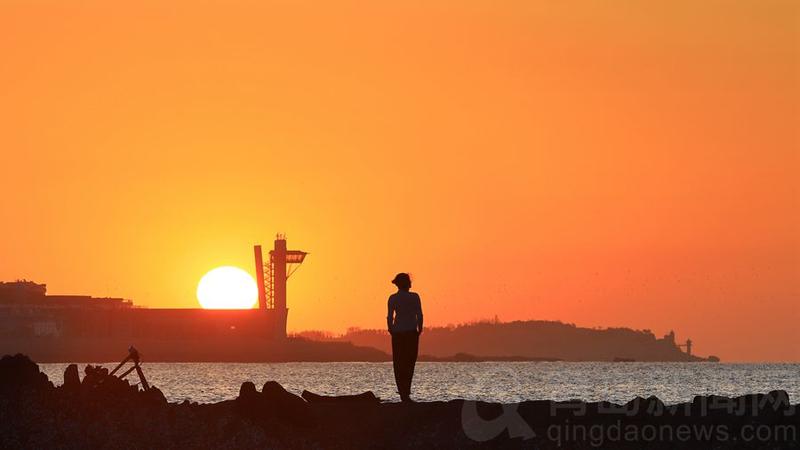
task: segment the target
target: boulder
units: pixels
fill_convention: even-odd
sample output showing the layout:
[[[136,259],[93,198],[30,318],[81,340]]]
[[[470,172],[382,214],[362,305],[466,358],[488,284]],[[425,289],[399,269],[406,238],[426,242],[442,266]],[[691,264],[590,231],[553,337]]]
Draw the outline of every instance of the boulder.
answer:
[[[258,393],[255,386],[253,382],[248,381],[241,384],[238,399],[244,400],[248,400],[258,398]]]
[[[65,369],[64,376],[64,384],[63,382],[64,389],[73,392],[79,390],[81,383],[78,370],[78,366],[75,364],[71,364]]]
[[[285,419],[296,425],[309,426],[314,422],[311,413],[309,404],[302,398],[285,390],[285,388],[275,381],[269,381],[264,384],[261,394],[262,398],[266,402],[277,417]]]
[[[788,410],[791,406],[790,398],[788,394],[785,390],[773,390],[766,394],[766,404],[772,409],[776,411],[784,411]]]
[[[260,394],[252,382],[246,382],[241,385],[239,395],[236,400],[236,408],[239,413],[263,425],[273,424],[277,421],[288,423],[293,425],[306,426],[313,423],[310,407],[302,398],[285,390],[280,384],[274,381],[265,383]]]
[[[17,354],[13,356],[5,355],[0,360],[0,395],[16,396],[20,391],[43,391],[53,388],[53,384],[48,379],[46,375],[40,371],[38,365],[25,355]]]
[[[306,390],[304,390],[301,395],[308,403],[347,403],[370,404],[380,404],[380,399],[371,391],[367,391],[363,393],[351,395],[331,396],[320,395]]]
[[[143,397],[145,402],[149,405],[154,406],[166,405],[168,403],[165,396],[161,390],[154,386],[151,386],[150,388],[141,392],[141,396]]]

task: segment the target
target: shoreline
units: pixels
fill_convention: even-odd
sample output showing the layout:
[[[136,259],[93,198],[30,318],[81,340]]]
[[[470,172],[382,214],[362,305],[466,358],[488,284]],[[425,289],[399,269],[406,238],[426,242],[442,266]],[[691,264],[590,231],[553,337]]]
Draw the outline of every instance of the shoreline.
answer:
[[[81,381],[76,365],[67,367],[64,384],[57,387],[29,358],[19,355],[0,360],[0,448],[217,448],[221,447],[338,448],[370,447],[391,448],[437,447],[448,448],[584,448],[604,437],[600,448],[630,449],[639,448],[717,448],[798,448],[796,431],[800,425],[799,405],[792,405],[785,390],[737,397],[696,396],[692,402],[666,405],[656,397],[634,399],[626,403],[569,401],[557,402],[545,400],[506,404],[457,400],[406,404],[380,401],[370,391],[354,396],[326,397],[307,392],[300,396],[290,393],[275,381],[265,383],[260,390],[251,382],[242,383],[237,397],[215,403],[169,403],[157,387],[144,390],[90,367]],[[742,440],[749,431],[771,434],[768,439]],[[691,431],[702,428],[711,435]],[[648,433],[661,433],[653,440]]]

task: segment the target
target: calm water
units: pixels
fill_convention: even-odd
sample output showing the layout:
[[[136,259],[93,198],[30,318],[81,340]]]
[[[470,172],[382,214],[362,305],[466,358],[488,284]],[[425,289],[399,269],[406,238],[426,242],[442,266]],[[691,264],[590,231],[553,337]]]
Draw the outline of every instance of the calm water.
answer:
[[[637,363],[492,362],[478,363],[428,363],[417,363],[414,381],[414,398],[421,401],[449,400],[459,398],[501,402],[541,399],[626,402],[637,395],[646,397],[654,394],[669,404],[691,400],[694,395],[714,394],[732,396],[781,389],[788,391],[793,404],[800,401],[800,364]],[[321,394],[351,394],[371,390],[384,400],[397,401],[391,363],[281,363],[259,364],[205,363],[147,363],[142,366],[149,382],[159,387],[170,401],[214,402],[235,398],[242,381],[252,381],[259,387],[268,380],[276,380],[289,390],[299,394],[304,389]],[[43,371],[57,384],[61,384],[66,364],[39,364]],[[104,367],[113,368],[114,364],[108,363]],[[138,381],[134,375],[129,379]]]

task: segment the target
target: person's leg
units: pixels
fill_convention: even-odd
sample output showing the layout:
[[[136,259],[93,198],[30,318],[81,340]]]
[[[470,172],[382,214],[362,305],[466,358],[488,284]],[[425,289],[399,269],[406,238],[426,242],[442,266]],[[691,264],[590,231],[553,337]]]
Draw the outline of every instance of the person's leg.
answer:
[[[418,353],[419,334],[415,333],[410,333],[409,337],[408,348],[408,367],[406,391],[410,396],[411,389]]]
[[[402,394],[403,390],[402,365],[402,348],[400,335],[396,333],[391,335],[392,347],[393,370],[398,393]]]
[[[397,393],[400,394],[400,399],[405,400],[408,396],[408,392],[406,380],[408,379],[408,338],[405,333],[396,333],[397,339]]]
[[[411,388],[417,355],[418,349],[418,335],[412,332],[407,334],[405,341],[404,366],[405,370],[403,374],[403,390],[406,394],[406,396],[410,396]]]
[[[409,399],[410,393],[411,379],[413,375],[413,347],[414,333],[403,333],[402,356],[402,376],[401,381],[402,385],[401,398],[405,400]]]

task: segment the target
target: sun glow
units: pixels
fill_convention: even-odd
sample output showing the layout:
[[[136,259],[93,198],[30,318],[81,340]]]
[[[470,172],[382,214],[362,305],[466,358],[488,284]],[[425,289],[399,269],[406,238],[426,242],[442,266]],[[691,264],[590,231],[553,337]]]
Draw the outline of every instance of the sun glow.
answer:
[[[254,307],[257,302],[258,296],[257,284],[251,275],[243,269],[231,266],[223,266],[214,269],[205,274],[197,285],[197,297],[200,304],[204,309],[246,309]]]

